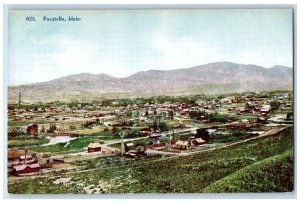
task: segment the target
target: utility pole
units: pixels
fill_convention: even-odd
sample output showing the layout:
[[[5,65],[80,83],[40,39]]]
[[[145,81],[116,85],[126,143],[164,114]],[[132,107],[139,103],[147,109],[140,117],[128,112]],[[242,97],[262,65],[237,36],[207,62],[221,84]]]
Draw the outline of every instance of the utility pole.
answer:
[[[160,120],[162,116],[163,115],[160,114],[156,115],[157,128],[159,129],[160,121]]]
[[[18,105],[20,110],[21,104],[21,92],[19,92],[19,100]]]
[[[27,155],[26,157],[27,154],[27,149],[25,149],[25,157],[24,162],[25,166],[26,164]]]
[[[126,133],[122,131],[122,132],[119,133],[120,136],[122,141],[121,144],[121,156],[123,156],[125,151],[124,138],[124,137]]]

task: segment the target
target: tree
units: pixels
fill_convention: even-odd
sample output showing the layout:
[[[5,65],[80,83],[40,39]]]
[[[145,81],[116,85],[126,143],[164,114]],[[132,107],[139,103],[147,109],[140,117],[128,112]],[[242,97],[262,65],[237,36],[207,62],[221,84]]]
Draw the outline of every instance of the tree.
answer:
[[[160,122],[158,127],[160,127],[158,128],[162,131],[168,131],[172,128],[165,122]]]
[[[280,106],[280,102],[276,100],[274,100],[270,102],[271,110],[272,111],[278,110]]]
[[[55,123],[50,123],[50,128],[46,131],[49,133],[54,133],[57,128]]]
[[[112,128],[112,133],[114,134],[116,131],[116,127],[114,125]]]
[[[76,130],[76,126],[72,125],[70,125],[69,128],[69,130]]]
[[[128,110],[126,113],[126,116],[130,118],[131,118],[133,114],[132,111]]]
[[[189,113],[190,117],[194,119],[199,120],[207,119],[208,115],[208,113],[204,111],[192,111],[190,112]]]
[[[43,124],[40,131],[41,134],[45,133],[45,128]]]
[[[208,118],[210,122],[220,122],[224,123],[227,122],[228,118],[224,115],[217,113],[211,113],[213,114],[208,114]]]
[[[136,140],[133,142],[135,146],[147,146],[149,143],[149,141],[145,139],[139,139],[141,140]]]
[[[196,137],[200,137],[201,138],[207,142],[209,141],[210,137],[209,132],[205,129],[197,129]]]
[[[154,121],[152,125],[152,127],[154,130],[155,132],[158,128],[158,126],[156,121]]]
[[[23,135],[21,134],[26,134],[26,133],[23,128],[19,127],[16,127],[12,129],[12,135],[14,136]]]
[[[167,131],[171,130],[171,128],[168,123],[162,121],[158,123],[157,120],[155,120],[152,125],[151,127],[155,130],[154,131],[158,130],[163,131]]]
[[[137,109],[136,113],[136,117],[139,117],[140,115],[140,113]]]
[[[86,123],[84,125],[85,128],[91,128],[93,126],[93,122],[89,121],[86,121]]]
[[[174,111],[172,110],[170,111],[169,112],[169,119],[173,120],[174,118]]]
[[[168,143],[172,140],[168,137],[164,137],[159,139],[161,143]]]
[[[292,120],[294,115],[293,112],[288,112],[286,118],[288,120]]]

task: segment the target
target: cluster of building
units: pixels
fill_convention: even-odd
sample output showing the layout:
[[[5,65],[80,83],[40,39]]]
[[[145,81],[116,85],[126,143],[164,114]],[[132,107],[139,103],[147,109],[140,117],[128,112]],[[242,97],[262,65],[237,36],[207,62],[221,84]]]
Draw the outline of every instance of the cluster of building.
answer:
[[[89,153],[93,153],[98,152],[104,154],[118,154],[123,153],[127,157],[134,158],[147,156],[147,151],[150,150],[153,152],[153,150],[171,150],[174,152],[179,152],[182,150],[190,150],[193,146],[196,147],[200,145],[206,144],[206,141],[201,138],[192,137],[188,140],[178,140],[172,139],[174,140],[165,139],[166,137],[161,134],[157,133],[153,133],[143,139],[146,141],[147,145],[135,143],[130,141],[122,143],[120,141],[121,148],[112,147],[100,142],[92,143],[88,144],[87,151]]]
[[[8,150],[8,166],[10,169],[10,173],[14,175],[26,174],[27,173],[38,172],[40,169],[49,167],[53,164],[53,160],[51,154],[52,153],[37,153],[31,150],[19,149],[17,150]]]

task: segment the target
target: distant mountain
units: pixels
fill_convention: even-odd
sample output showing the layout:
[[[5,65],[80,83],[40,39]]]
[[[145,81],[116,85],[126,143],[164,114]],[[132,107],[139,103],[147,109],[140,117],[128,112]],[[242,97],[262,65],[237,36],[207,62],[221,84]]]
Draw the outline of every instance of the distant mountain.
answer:
[[[292,89],[293,85],[293,69],[285,66],[274,66],[270,68],[265,68],[260,66],[239,64],[228,62],[218,62],[190,68],[170,70],[163,71],[159,70],[154,70],[142,71],[128,77],[122,78],[117,78],[104,74],[94,74],[86,73],[71,75],[45,82],[9,87],[8,90],[9,101],[15,101],[18,97],[18,92],[22,92],[23,100],[34,101],[67,100],[71,99],[105,97],[119,97],[142,96],[164,95],[201,94],[201,93],[214,94],[232,92],[259,91],[288,89]]]

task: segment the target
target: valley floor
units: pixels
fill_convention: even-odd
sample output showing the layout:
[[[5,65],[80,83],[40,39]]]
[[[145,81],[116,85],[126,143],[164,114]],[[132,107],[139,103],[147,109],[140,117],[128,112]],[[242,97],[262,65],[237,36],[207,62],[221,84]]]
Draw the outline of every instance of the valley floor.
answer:
[[[226,147],[187,154],[184,156],[176,156],[146,159],[138,159],[130,160],[120,157],[98,157],[86,160],[79,160],[70,163],[81,169],[70,173],[52,172],[44,176],[10,177],[8,180],[8,192],[15,194],[64,194],[68,193],[83,194],[118,193],[192,193],[215,192],[289,192],[293,190],[294,169],[293,168],[293,128],[290,127],[269,136],[262,136],[255,139],[251,139]]]

